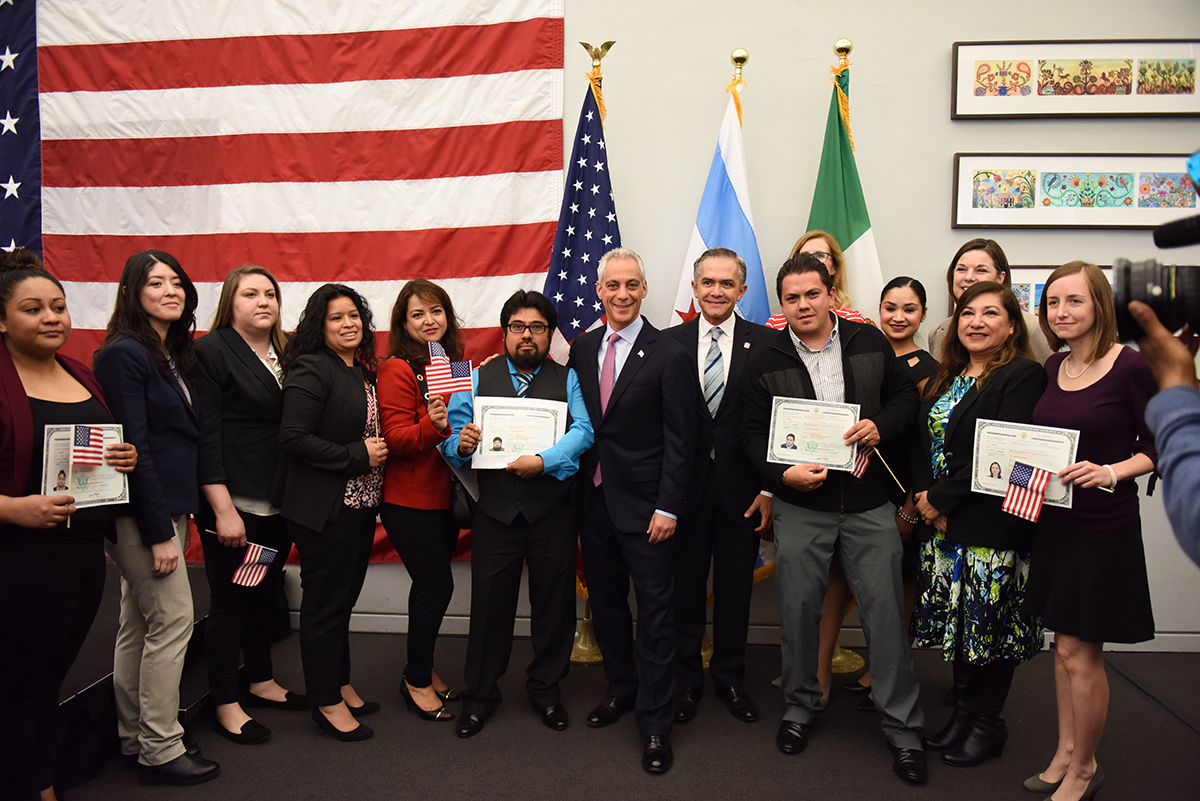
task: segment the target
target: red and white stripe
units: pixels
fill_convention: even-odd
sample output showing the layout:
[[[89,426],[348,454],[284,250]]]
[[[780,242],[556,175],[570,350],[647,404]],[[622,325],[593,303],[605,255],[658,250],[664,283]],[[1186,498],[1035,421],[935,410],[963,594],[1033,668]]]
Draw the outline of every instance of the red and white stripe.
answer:
[[[67,351],[87,357],[100,339],[111,311],[119,273],[128,255],[151,246],[177,256],[200,291],[199,326],[208,327],[224,273],[246,262],[267,266],[283,283],[283,326],[293,328],[311,290],[328,280],[350,283],[367,297],[382,332],[401,282],[421,276],[441,283],[453,298],[470,354],[494,353],[499,344],[499,307],[513,290],[541,288],[552,247],[562,188],[563,0],[448,0],[444,2],[300,4],[285,0],[191,2],[163,0],[151,6],[112,1],[38,0],[38,53],[43,159],[43,241],[46,264],[65,281],[75,330]]]
[[[1009,483],[1002,505],[1002,511],[1012,514],[1026,520],[1037,522],[1043,503],[1046,489],[1053,473],[1034,467],[1028,488],[1017,484]]]
[[[856,452],[855,462],[851,472],[854,477],[862,479],[870,463],[871,458],[874,454],[876,449],[872,446],[859,445]]]
[[[253,587],[260,584],[277,554],[276,550],[267,548],[253,543],[248,543],[243,562],[235,571],[232,577],[232,582],[242,586]]]

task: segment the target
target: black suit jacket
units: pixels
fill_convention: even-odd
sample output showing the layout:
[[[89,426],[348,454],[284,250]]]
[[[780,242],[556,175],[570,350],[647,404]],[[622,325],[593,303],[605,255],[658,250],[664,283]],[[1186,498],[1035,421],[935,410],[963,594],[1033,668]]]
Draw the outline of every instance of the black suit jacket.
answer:
[[[693,357],[672,338],[663,335],[646,320],[617,378],[606,414],[601,411],[599,388],[599,351],[607,329],[602,327],[579,336],[572,345],[569,366],[575,369],[595,432],[595,443],[581,458],[580,478],[585,510],[593,487],[592,480],[597,464],[603,464],[603,478],[608,512],[615,527],[624,532],[646,532],[656,509],[678,516],[683,510],[695,446],[696,416]]]
[[[363,436],[366,423],[367,403],[363,370],[359,365],[349,366],[331,350],[323,345],[318,352],[300,356],[290,368],[285,378],[279,440],[285,459],[281,491],[276,491],[274,500],[284,518],[320,532],[340,512],[348,479],[369,472],[369,458]]]
[[[107,346],[97,355],[93,368],[115,421],[122,424],[125,441],[135,445],[138,453],[137,465],[129,477],[131,503],[117,508],[116,514],[131,516],[136,520],[144,544],[150,545],[172,539],[176,535],[170,518],[175,515],[195,513],[198,509],[197,450],[199,434],[195,392],[190,386],[193,397],[190,402],[178,382],[161,371],[144,345],[132,339],[120,339]]]
[[[231,494],[265,499],[270,497],[280,460],[279,430],[283,407],[283,392],[274,376],[240,335],[231,326],[213,331],[197,340],[198,369],[195,383],[200,409],[199,481],[201,485],[226,484]]]
[[[926,398],[921,404],[918,428],[921,432],[922,450],[913,464],[914,492],[928,491],[927,499],[939,512],[947,517],[947,538],[964,545],[1023,550],[1029,547],[1033,524],[1001,510],[1002,497],[971,492],[975,426],[978,419],[992,419],[1020,423],[1032,423],[1033,411],[1048,383],[1046,371],[1039,363],[1024,357],[1019,357],[990,375],[980,390],[977,382],[955,406],[947,424],[943,450],[949,475],[934,483],[930,458],[931,442],[927,423],[930,410],[938,398]]]
[[[688,507],[695,508],[699,506],[710,454],[715,450],[718,490],[727,516],[734,520],[740,519],[762,488],[763,482],[754,464],[746,457],[741,441],[743,406],[742,393],[747,364],[752,356],[768,346],[777,333],[773,330],[736,316],[728,375],[721,403],[714,418],[705,401],[699,378],[698,344],[699,317],[662,332],[679,342],[690,354],[696,401],[697,430],[692,472],[689,484]]]

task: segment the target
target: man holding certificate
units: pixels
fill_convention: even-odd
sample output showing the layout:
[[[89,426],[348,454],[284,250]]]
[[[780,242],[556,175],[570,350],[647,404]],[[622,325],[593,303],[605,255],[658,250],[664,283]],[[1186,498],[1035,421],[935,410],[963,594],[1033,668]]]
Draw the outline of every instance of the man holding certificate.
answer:
[[[742,437],[747,457],[755,464],[775,496],[773,505],[783,665],[782,687],[787,707],[777,735],[777,746],[785,755],[799,754],[807,745],[810,727],[824,705],[817,675],[819,628],[830,563],[836,548],[858,603],[872,663],[872,691],[894,759],[894,771],[906,782],[923,783],[927,774],[921,743],[923,715],[918,703],[918,684],[904,628],[901,571],[901,543],[895,532],[894,508],[888,501],[889,473],[876,457],[862,470],[837,450],[844,445],[873,449],[898,440],[915,417],[919,396],[884,335],[872,326],[840,319],[833,314],[834,284],[820,261],[810,254],[799,254],[784,263],[777,276],[777,291],[788,326],[748,367]],[[786,416],[786,431],[797,433],[798,451],[779,449],[782,416]],[[855,423],[831,435],[827,420],[847,415]],[[807,416],[802,414],[796,399],[809,400]]]
[[[497,682],[508,668],[523,563],[528,565],[534,659],[528,667],[527,693],[546,726],[559,731],[568,728],[568,715],[560,700],[559,683],[567,675],[575,625],[576,517],[573,492],[580,456],[592,446],[593,431],[576,373],[546,357],[558,318],[553,304],[540,292],[519,290],[504,303],[500,316],[506,359],[492,359],[473,373],[474,393],[459,392],[452,395],[447,415],[453,434],[439,446],[448,462],[459,469],[472,462],[479,485],[478,508],[473,525],[471,609],[463,707],[455,731],[463,739],[476,735],[502,698]],[[489,452],[479,446],[485,437],[493,444]]]

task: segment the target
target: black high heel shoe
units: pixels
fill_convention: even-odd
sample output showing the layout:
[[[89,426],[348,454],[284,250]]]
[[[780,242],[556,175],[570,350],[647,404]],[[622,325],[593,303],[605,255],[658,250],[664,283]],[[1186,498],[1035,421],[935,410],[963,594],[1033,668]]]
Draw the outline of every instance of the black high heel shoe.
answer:
[[[371,738],[374,734],[373,729],[361,724],[351,731],[342,731],[332,724],[317,705],[312,705],[312,719],[318,726],[319,730],[322,735],[327,733],[331,734],[340,741],[347,742],[361,741]]]
[[[426,710],[416,703],[413,697],[406,681],[403,681],[400,686],[400,692],[405,701],[407,709],[414,709],[420,718],[429,721],[452,720],[456,717],[444,704],[438,709],[431,711]]]
[[[462,692],[449,687],[444,691],[435,691],[436,696],[444,702],[451,702],[460,700],[462,696]]]

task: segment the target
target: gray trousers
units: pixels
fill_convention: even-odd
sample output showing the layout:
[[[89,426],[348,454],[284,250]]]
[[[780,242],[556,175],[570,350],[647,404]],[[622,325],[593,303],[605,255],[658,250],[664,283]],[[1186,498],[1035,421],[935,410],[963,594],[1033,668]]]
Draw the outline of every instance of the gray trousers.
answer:
[[[918,703],[919,687],[904,626],[901,563],[902,546],[894,521],[894,508],[889,503],[867,512],[847,513],[813,511],[775,499],[772,507],[777,554],[776,581],[780,607],[780,627],[783,668],[782,685],[787,705],[783,720],[809,724],[824,707],[817,675],[820,625],[830,566],[835,548],[841,557],[844,572],[857,601],[869,652],[873,699],[884,715],[882,726],[889,743],[896,747],[920,749],[924,718]]]
[[[150,548],[142,543],[138,528],[133,518],[117,517],[118,543],[105,542],[106,550],[122,574],[120,621],[114,655],[114,683],[121,748],[123,754],[140,754],[139,761],[149,766],[161,765],[184,754],[183,728],[179,721],[179,687],[186,651],[193,627],[193,603],[184,557],[187,515],[172,517],[176,533],[173,541],[179,551],[178,567],[172,574],[159,578],[152,576],[153,560]]]

